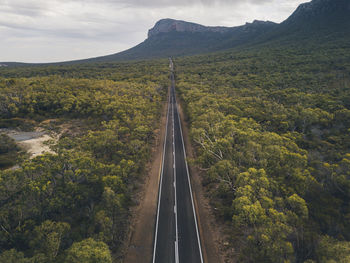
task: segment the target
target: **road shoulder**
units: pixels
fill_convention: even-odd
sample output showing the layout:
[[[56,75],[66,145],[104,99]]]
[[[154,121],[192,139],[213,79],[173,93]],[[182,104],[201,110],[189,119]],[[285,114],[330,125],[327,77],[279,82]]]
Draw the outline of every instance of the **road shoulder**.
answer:
[[[152,154],[150,162],[147,165],[147,175],[139,193],[138,194],[138,205],[133,209],[132,214],[133,214],[129,232],[128,244],[123,262],[130,263],[151,262],[153,253],[153,246],[154,232],[157,209],[159,179],[163,150],[166,122],[166,116],[168,104],[167,100],[163,107],[161,121],[158,130],[155,131],[156,138],[152,150]]]

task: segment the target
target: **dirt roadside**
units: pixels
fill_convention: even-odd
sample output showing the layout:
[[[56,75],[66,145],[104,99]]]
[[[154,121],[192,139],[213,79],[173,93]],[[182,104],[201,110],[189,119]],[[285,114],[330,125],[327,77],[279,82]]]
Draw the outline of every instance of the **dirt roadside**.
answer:
[[[189,164],[191,180],[198,220],[199,229],[201,237],[202,250],[205,263],[216,263],[231,262],[231,261],[223,260],[223,256],[225,253],[222,248],[225,241],[222,229],[218,225],[217,223],[208,199],[205,194],[205,190],[203,188],[199,170],[194,166]],[[182,103],[180,99],[178,99],[178,104],[182,127],[185,146],[186,148],[187,158],[192,159],[195,157],[193,148],[190,142],[189,131],[188,125],[185,120],[186,120],[182,107]]]
[[[162,110],[162,115],[159,129],[155,131],[156,138],[152,152],[151,160],[147,166],[148,173],[142,189],[139,194],[140,196],[138,205],[133,212],[133,222],[130,223],[131,228],[129,238],[127,250],[123,263],[146,263],[152,261],[154,232],[156,214],[157,210],[158,190],[159,184],[161,163],[162,159],[164,139],[165,135],[166,117],[168,102],[166,102]]]

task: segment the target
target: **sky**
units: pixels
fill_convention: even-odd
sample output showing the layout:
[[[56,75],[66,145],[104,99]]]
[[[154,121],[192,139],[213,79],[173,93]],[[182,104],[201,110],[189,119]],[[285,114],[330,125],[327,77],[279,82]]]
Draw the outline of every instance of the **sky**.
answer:
[[[178,19],[210,26],[238,26],[254,20],[267,20],[279,23],[286,19],[300,4],[309,0],[0,0],[0,61],[35,62],[54,62],[88,58],[116,53],[132,47],[145,40],[147,36],[148,29],[152,28],[157,21],[164,18]]]

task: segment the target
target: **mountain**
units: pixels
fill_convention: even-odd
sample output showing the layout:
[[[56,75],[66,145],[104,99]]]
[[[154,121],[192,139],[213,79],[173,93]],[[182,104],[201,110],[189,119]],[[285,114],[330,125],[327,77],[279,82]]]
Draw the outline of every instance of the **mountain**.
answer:
[[[347,45],[346,43],[350,42],[350,0],[313,0],[313,1],[299,5],[299,7],[284,21],[272,30],[268,32],[256,41],[245,44],[257,47],[261,45],[268,46],[295,45],[293,46],[307,45],[317,47],[330,44],[337,45]]]
[[[141,59],[157,58],[173,56],[177,56],[192,55],[223,50],[231,48],[262,45],[285,44],[293,44],[304,43],[312,40],[317,42],[334,41],[348,36],[350,31],[350,0],[314,0],[310,2],[302,4],[283,22],[279,24],[268,21],[257,21],[236,27],[209,27],[179,20],[167,19],[163,19],[157,22],[153,28],[149,30],[147,39],[137,46],[123,52],[108,56],[95,59],[92,61],[111,61]]]
[[[91,59],[95,62],[140,59],[159,58],[173,56],[191,55],[220,50],[230,48],[251,41],[260,37],[260,36],[274,28],[278,24],[268,21],[254,21],[238,27],[208,27],[201,25],[178,20],[168,19],[162,19],[156,23],[154,27],[149,30],[147,39],[140,44],[128,50],[113,55]]]
[[[280,24],[275,34],[275,38],[288,36],[292,37],[308,39],[315,36],[318,39],[326,39],[332,36],[337,37],[345,37],[349,35],[350,29],[350,0],[314,0],[307,3],[301,4],[289,18]]]
[[[301,4],[290,17],[283,22],[279,24],[268,21],[254,21],[238,27],[210,27],[179,20],[167,19],[163,19],[157,22],[153,28],[149,30],[148,37],[145,41],[134,47],[125,51],[111,55],[83,60],[68,62],[65,63],[109,62],[128,60],[139,60],[157,58],[162,58],[172,56],[181,56],[198,54],[219,51],[232,48],[237,48],[251,46],[285,44],[298,44],[307,43],[313,40],[316,44],[328,41],[335,41],[338,39],[348,38],[350,30],[350,0],[314,0],[307,3]]]
[[[314,0],[308,3],[301,4],[291,16],[287,20],[282,23],[283,25],[296,26],[301,26],[305,29],[333,29],[339,27],[344,28],[349,25],[350,19],[350,0]]]

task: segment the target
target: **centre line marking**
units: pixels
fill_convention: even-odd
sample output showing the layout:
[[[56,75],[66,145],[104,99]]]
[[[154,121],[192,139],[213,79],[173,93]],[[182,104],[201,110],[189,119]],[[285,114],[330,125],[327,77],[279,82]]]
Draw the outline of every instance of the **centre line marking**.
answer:
[[[176,231],[175,242],[175,263],[179,263],[179,258],[178,239],[178,227],[177,208],[177,199],[176,180],[176,167],[175,150],[176,152],[175,146],[174,127],[174,102],[172,105],[172,111],[173,129],[173,148],[174,156],[173,154],[174,169],[174,173],[175,195],[175,206],[176,210],[175,215]],[[171,88],[173,92],[174,87],[173,84]],[[172,97],[173,95],[175,93],[172,93]],[[173,100],[174,100],[174,98],[173,96]]]

